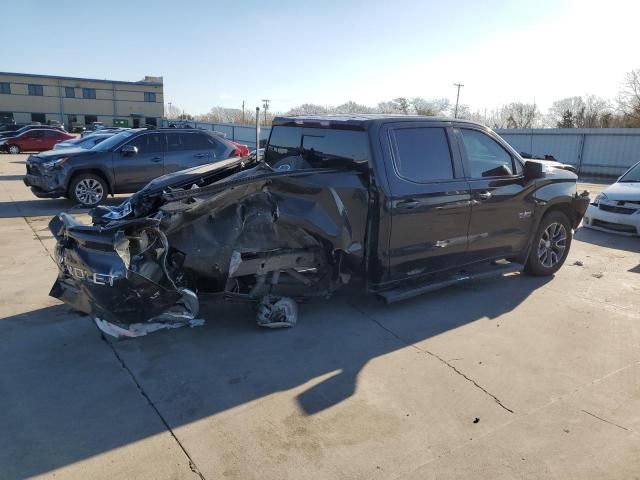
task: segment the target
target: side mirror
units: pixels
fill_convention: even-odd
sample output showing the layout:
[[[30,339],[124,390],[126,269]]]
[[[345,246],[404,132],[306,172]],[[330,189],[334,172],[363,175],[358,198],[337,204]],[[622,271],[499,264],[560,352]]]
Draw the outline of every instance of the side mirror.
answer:
[[[523,171],[525,179],[533,179],[542,178],[545,176],[544,167],[543,163],[530,161],[525,161]]]
[[[126,145],[121,148],[121,153],[125,156],[138,154],[138,147],[131,145]]]

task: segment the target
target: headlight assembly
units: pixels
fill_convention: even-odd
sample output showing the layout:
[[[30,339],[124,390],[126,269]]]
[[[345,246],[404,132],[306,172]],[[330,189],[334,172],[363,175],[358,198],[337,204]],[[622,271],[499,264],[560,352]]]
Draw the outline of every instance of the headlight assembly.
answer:
[[[597,195],[594,201],[594,205],[598,205],[600,201],[605,200],[605,201],[609,199],[608,198],[605,193],[601,193]]]
[[[68,159],[68,157],[61,157],[56,159],[42,163],[41,166],[46,169],[52,169],[63,165]]]

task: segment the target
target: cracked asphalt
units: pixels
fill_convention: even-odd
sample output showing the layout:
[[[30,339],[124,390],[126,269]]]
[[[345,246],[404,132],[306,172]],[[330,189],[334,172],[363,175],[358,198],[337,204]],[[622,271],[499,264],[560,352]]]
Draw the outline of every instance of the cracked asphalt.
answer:
[[[77,315],[47,294],[58,270],[51,256],[54,243],[46,225],[51,216],[72,206],[64,200],[36,200],[22,183],[25,155],[0,155],[0,426],[0,478],[298,479],[303,478],[398,479],[448,478],[603,479],[640,478],[640,240],[578,229],[568,261],[554,278],[544,279],[515,275],[451,288],[389,306],[355,291],[344,292],[329,301],[301,306],[299,325],[287,331],[263,331],[254,326],[254,313],[249,306],[229,304],[204,306],[201,314],[208,322],[202,327],[155,333],[145,338],[115,342],[103,338],[88,317]],[[592,192],[603,186],[587,185]]]

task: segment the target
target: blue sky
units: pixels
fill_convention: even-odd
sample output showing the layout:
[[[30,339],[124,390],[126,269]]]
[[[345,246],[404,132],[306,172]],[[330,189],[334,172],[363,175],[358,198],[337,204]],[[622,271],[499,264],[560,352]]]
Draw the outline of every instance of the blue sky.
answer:
[[[117,0],[80,4],[76,1],[57,0],[52,2],[24,0],[4,4],[0,53],[0,71],[54,74],[138,81],[146,74],[164,76],[166,99],[192,113],[204,113],[215,105],[240,107],[243,98],[252,109],[263,97],[272,99],[272,111],[283,111],[302,102],[335,105],[350,100],[370,105],[399,96],[447,97],[455,101],[454,81],[465,83],[460,100],[474,109],[491,109],[511,101],[534,101],[546,109],[554,99],[588,93],[611,97],[617,93],[625,72],[640,67],[637,33],[640,2],[632,0],[585,1],[561,0],[433,2],[416,0],[374,1],[255,1],[251,0],[126,2]]]

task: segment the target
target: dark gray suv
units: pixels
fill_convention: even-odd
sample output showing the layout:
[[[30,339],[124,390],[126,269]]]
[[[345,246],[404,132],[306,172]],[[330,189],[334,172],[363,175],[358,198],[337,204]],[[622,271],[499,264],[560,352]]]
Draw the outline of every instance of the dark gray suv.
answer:
[[[93,206],[102,202],[109,193],[131,193],[137,191],[150,181],[165,174],[200,165],[214,162],[234,156],[240,156],[241,146],[206,131],[195,129],[137,129],[124,131],[109,138],[89,150],[71,149],[60,151],[50,151],[30,156],[26,162],[27,172],[24,181],[38,198],[67,197],[84,206]]]

